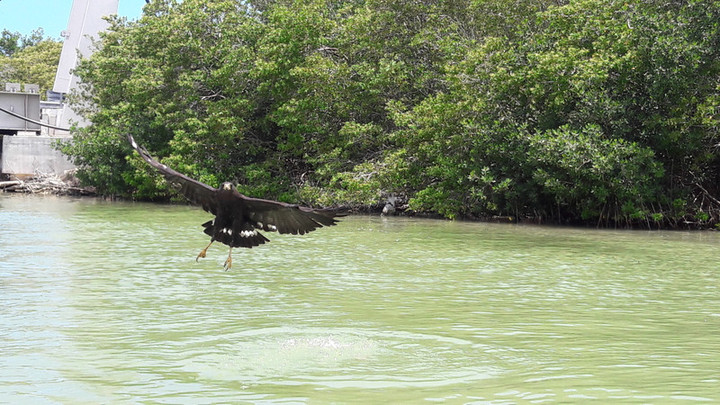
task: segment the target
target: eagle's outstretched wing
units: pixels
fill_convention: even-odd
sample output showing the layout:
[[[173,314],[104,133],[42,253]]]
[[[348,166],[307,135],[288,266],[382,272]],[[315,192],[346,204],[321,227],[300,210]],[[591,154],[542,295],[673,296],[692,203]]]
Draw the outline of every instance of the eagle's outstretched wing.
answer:
[[[276,231],[282,234],[304,234],[323,226],[331,226],[338,222],[334,217],[343,216],[343,212],[332,209],[315,209],[274,201],[248,197],[236,192],[238,199],[237,204],[246,212],[254,227],[267,231]]]
[[[179,187],[180,192],[193,203],[199,205],[206,211],[216,215],[217,213],[217,206],[216,195],[218,190],[208,185],[184,175],[153,159],[145,149],[137,144],[132,135],[128,134],[127,136],[131,145],[146,162],[163,174],[168,182]]]

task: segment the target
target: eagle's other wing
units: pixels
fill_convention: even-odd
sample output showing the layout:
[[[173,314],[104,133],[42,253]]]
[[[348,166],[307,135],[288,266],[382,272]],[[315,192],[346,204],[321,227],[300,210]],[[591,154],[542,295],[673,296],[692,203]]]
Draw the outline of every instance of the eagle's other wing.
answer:
[[[314,209],[286,203],[248,197],[236,192],[238,199],[239,208],[246,212],[256,228],[268,231],[276,231],[282,234],[304,234],[324,226],[331,226],[338,222],[335,217],[345,215],[341,211],[329,209]]]
[[[189,200],[193,203],[201,206],[204,210],[216,215],[216,205],[217,207],[216,197],[217,189],[184,175],[153,159],[145,149],[137,144],[131,134],[127,135],[129,141],[132,146],[145,161],[160,172],[164,176],[168,182],[178,186],[181,193]]]

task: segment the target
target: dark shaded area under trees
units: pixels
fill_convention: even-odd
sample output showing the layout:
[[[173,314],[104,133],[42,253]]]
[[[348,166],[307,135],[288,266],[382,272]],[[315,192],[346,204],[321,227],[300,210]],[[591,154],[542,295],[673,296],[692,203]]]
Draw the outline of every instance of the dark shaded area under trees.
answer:
[[[233,180],[243,194],[313,205],[374,206],[392,194],[408,201],[411,211],[437,213],[448,218],[481,218],[501,215],[547,222],[615,226],[711,228],[720,222],[720,3],[708,1],[532,1],[289,1],[153,0],[139,21],[114,20],[98,51],[76,69],[85,84],[79,103],[93,124],[77,133],[74,143],[63,148],[80,167],[79,177],[102,193],[142,199],[168,199],[173,193],[131,151],[123,134],[127,130],[165,163],[210,185]]]

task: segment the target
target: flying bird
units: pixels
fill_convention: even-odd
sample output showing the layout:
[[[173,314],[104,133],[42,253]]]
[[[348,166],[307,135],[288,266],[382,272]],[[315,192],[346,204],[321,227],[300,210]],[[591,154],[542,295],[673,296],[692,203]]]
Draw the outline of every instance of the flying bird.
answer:
[[[337,223],[336,217],[345,215],[337,209],[316,209],[269,200],[248,197],[238,192],[232,183],[224,182],[218,189],[184,175],[153,159],[146,149],[137,144],[132,135],[127,134],[130,144],[147,163],[159,171],[169,183],[179,187],[180,192],[191,202],[202,207],[206,211],[213,214],[215,218],[202,224],[205,233],[211,237],[210,242],[198,255],[196,260],[206,257],[207,250],[216,240],[230,247],[228,257],[223,266],[226,271],[232,267],[232,247],[252,248],[270,241],[259,230],[277,232],[281,234],[305,234],[323,226],[331,226]]]

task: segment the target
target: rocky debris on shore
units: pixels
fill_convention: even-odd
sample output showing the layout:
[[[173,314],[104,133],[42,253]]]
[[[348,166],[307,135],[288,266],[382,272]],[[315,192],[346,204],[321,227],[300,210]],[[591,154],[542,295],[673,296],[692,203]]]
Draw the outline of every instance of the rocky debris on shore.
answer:
[[[39,194],[68,195],[77,196],[86,196],[95,195],[95,189],[92,187],[81,187],[75,175],[74,171],[67,171],[61,175],[51,174],[37,174],[25,180],[15,179],[17,180],[0,181],[0,192],[13,192]]]

